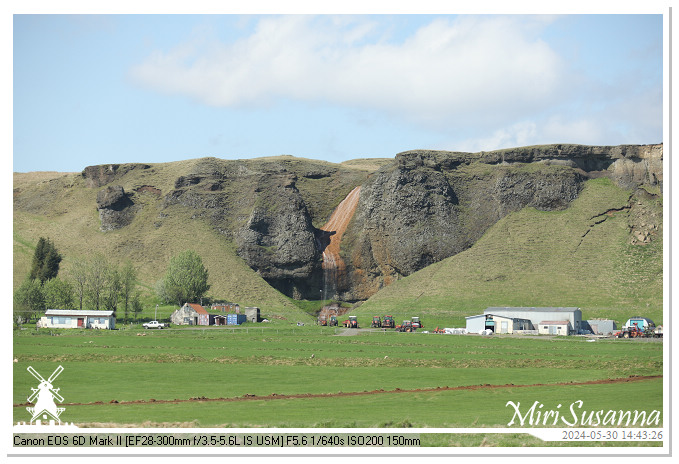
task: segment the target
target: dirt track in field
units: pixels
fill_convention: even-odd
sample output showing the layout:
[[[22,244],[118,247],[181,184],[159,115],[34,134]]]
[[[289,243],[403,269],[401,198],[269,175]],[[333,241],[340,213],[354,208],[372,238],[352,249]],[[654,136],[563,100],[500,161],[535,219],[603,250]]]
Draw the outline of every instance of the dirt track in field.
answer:
[[[260,396],[248,394],[239,397],[223,398],[194,397],[187,399],[161,400],[152,399],[144,400],[123,401],[111,400],[107,402],[100,401],[88,403],[61,403],[60,406],[71,406],[117,404],[175,404],[189,402],[228,402],[257,400],[262,401],[285,399],[318,398],[323,398],[357,396],[399,393],[425,393],[441,391],[474,390],[555,386],[569,386],[611,384],[643,381],[662,378],[662,375],[644,376],[634,376],[612,379],[606,379],[581,382],[569,382],[519,385],[512,384],[498,385],[483,384],[477,385],[450,387],[440,387],[424,389],[413,389],[377,390],[358,392],[346,392],[315,394],[298,394],[288,395],[272,393],[266,396]],[[31,402],[12,405],[16,407],[32,406]]]

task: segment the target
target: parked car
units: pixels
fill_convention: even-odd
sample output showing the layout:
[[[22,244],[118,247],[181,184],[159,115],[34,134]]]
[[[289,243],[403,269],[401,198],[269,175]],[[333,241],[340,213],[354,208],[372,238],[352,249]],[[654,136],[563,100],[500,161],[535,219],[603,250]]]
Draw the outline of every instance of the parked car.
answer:
[[[151,322],[143,323],[142,326],[146,329],[161,329],[166,328],[169,326],[168,325],[164,323],[160,323],[159,321],[149,321]]]

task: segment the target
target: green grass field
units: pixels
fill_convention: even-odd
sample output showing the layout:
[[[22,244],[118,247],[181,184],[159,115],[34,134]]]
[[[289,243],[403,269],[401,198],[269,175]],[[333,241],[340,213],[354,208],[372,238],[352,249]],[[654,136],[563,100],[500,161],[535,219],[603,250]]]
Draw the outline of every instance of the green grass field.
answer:
[[[352,336],[343,336],[344,329],[309,327],[294,328],[266,327],[262,324],[246,324],[237,328],[187,328],[145,332],[132,328],[114,331],[102,331],[29,329],[15,332],[13,384],[14,421],[30,420],[23,404],[37,382],[25,369],[30,365],[47,377],[59,364],[65,368],[55,383],[66,400],[62,420],[86,426],[203,427],[506,427],[514,412],[506,407],[507,400],[530,405],[536,400],[548,407],[584,400],[586,409],[663,409],[662,378],[593,384],[587,382],[642,376],[662,376],[662,342],[653,340],[600,340],[590,343],[579,337],[492,337],[386,332],[365,332]],[[496,443],[535,445],[542,443],[519,435],[514,440],[503,435]],[[479,443],[480,437],[451,437],[438,445]]]

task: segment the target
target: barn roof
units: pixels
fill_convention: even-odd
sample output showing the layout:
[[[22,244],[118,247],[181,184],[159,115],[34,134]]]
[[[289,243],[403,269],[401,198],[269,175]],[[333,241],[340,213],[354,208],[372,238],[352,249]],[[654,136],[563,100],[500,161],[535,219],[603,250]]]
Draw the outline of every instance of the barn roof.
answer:
[[[208,314],[207,312],[201,305],[193,303],[186,303],[190,306],[198,313],[201,314]]]
[[[483,312],[488,313],[493,313],[499,311],[518,311],[541,312],[571,312],[581,309],[577,307],[489,307]]]

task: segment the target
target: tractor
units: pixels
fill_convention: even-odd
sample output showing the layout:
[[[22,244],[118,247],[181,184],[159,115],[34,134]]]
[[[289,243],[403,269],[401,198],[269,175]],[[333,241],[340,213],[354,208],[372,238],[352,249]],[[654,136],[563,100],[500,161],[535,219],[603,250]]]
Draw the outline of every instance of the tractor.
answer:
[[[383,328],[395,328],[395,323],[393,317],[390,315],[385,315],[381,326]]]
[[[327,320],[326,316],[320,316],[319,319],[319,325],[323,326],[327,326],[328,323]]]
[[[373,316],[373,319],[371,324],[371,328],[381,328],[382,326],[381,320],[379,316]]]
[[[344,327],[350,328],[354,328],[358,329],[359,327],[356,316],[349,316],[349,319],[344,321],[343,323]]]
[[[404,323],[403,324],[396,326],[396,330],[400,332],[413,332],[417,329],[412,325],[412,321],[407,320],[402,322]]]
[[[338,325],[338,321],[336,315],[335,317],[334,315],[330,317],[329,326],[336,326]]]
[[[649,336],[647,333],[638,327],[637,323],[635,323],[631,326],[625,327],[620,331],[615,334],[616,338],[639,338]]]
[[[413,328],[421,328],[425,327],[421,323],[419,319],[419,317],[412,317],[412,321],[411,323]]]

